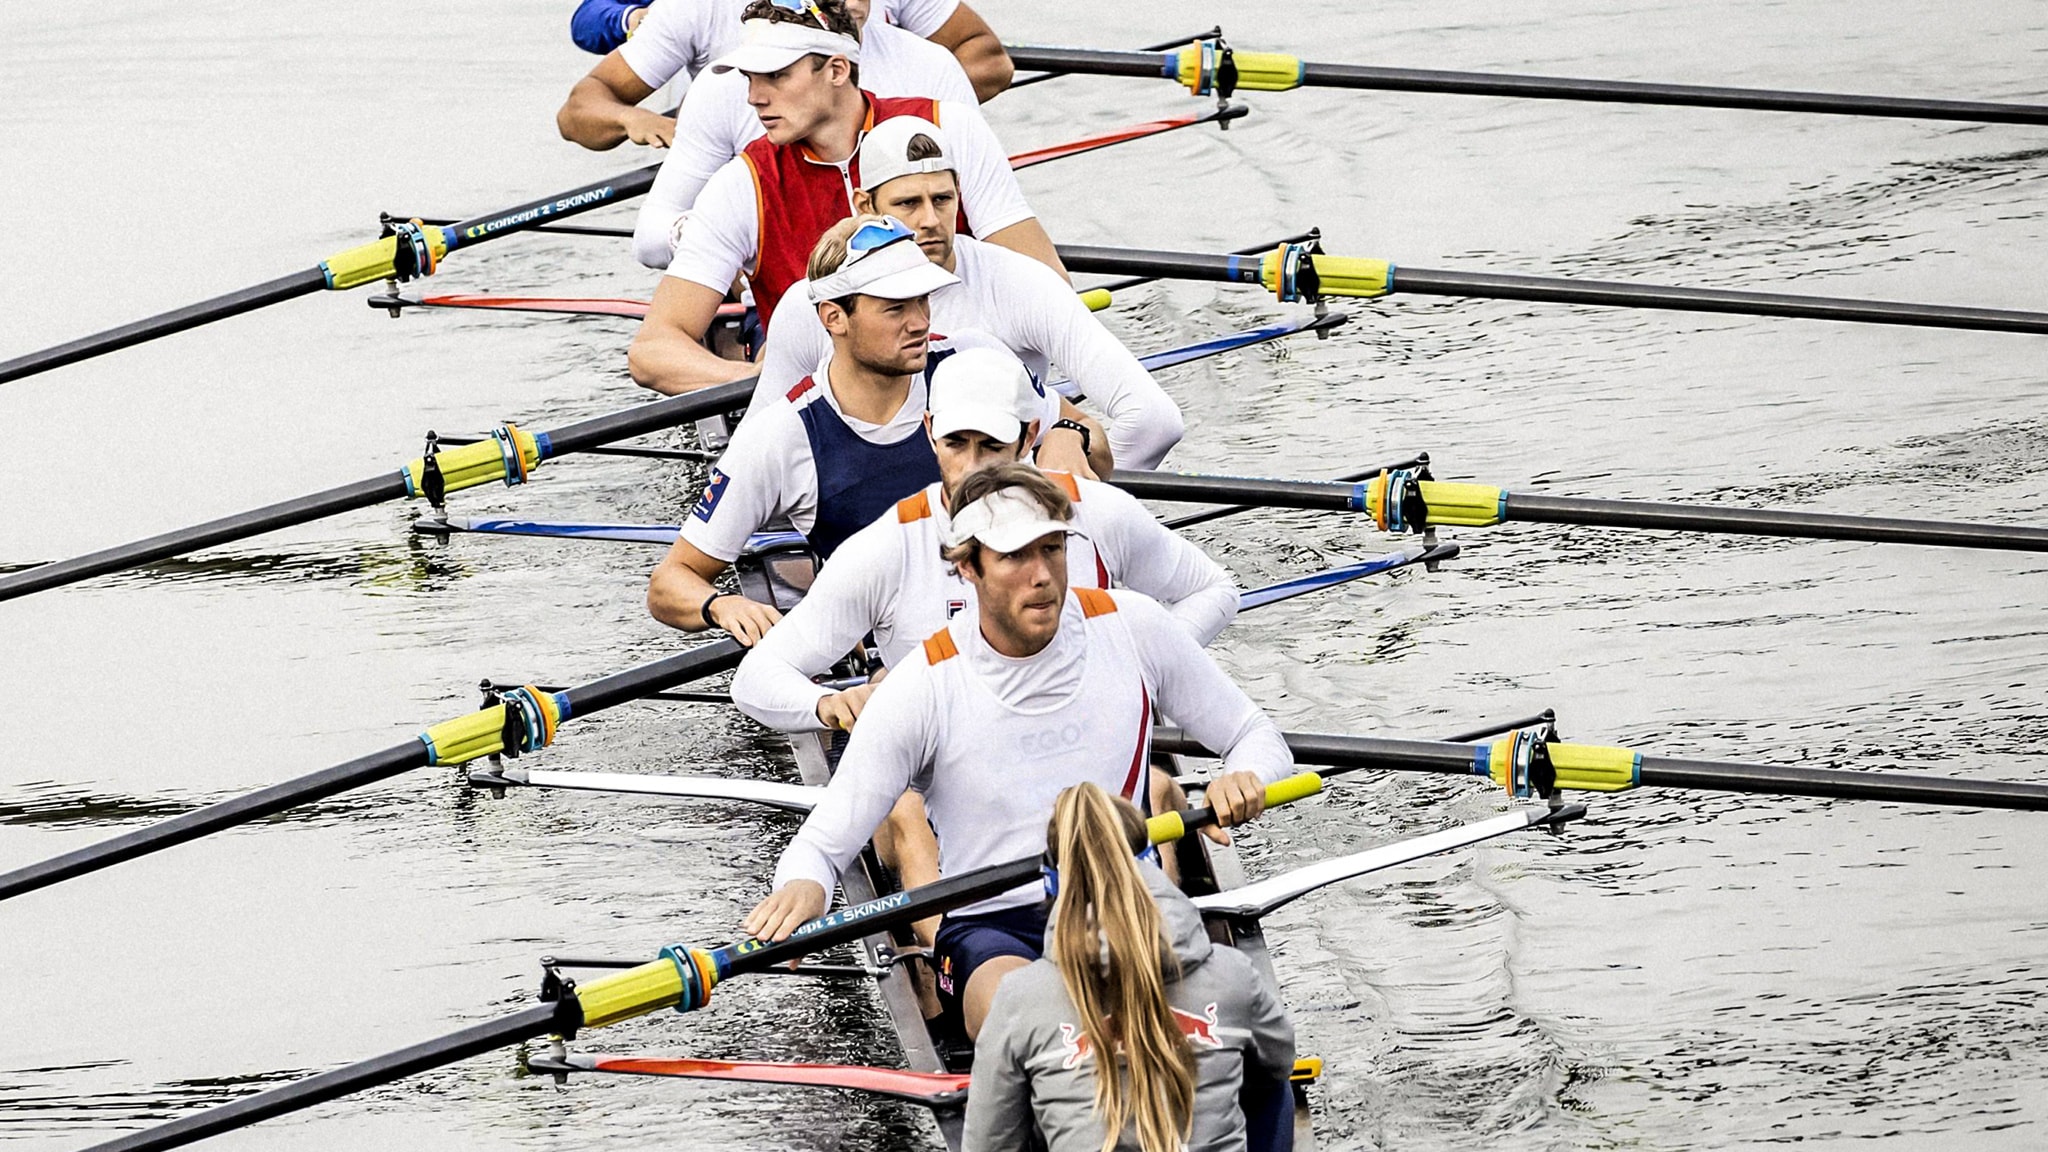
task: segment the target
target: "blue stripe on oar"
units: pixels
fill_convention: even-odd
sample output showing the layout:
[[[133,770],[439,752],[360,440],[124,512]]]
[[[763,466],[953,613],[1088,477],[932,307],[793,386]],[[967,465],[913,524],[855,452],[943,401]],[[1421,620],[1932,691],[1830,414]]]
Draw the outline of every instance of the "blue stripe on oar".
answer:
[[[1411,548],[1382,555],[1371,559],[1284,581],[1242,593],[1240,599],[1240,611],[1248,610],[1407,566],[1425,560],[1426,549]],[[1440,552],[1436,558],[1445,558]]]

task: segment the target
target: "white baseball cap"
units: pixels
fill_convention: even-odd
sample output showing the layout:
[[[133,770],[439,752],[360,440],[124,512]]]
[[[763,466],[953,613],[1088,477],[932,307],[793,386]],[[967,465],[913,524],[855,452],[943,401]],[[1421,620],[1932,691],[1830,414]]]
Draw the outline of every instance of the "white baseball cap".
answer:
[[[1071,524],[1056,519],[1034,498],[1021,488],[1009,487],[987,494],[954,514],[946,542],[948,547],[957,547],[972,539],[999,553],[1012,553],[1047,535],[1072,532]]]
[[[854,37],[828,31],[818,26],[800,22],[754,19],[744,21],[742,45],[713,62],[709,70],[717,74],[732,71],[760,74],[777,72],[807,55],[841,56],[858,65],[860,57],[860,44]]]
[[[870,192],[898,176],[942,171],[956,171],[945,137],[937,125],[928,120],[912,116],[896,116],[878,123],[864,135],[858,150],[858,163],[861,176],[858,189]],[[938,148],[938,156],[914,160],[907,158],[911,142],[918,135],[927,136]]]
[[[858,294],[893,300],[914,299],[958,282],[958,278],[926,257],[910,229],[892,217],[878,217],[856,228],[849,238],[846,257],[836,271],[807,283],[809,299],[814,304]]]
[[[949,353],[929,372],[927,390],[932,435],[936,438],[965,430],[979,431],[1005,442],[1016,442],[1027,424],[1045,414],[1045,393],[1019,359],[1005,348],[970,347]]]

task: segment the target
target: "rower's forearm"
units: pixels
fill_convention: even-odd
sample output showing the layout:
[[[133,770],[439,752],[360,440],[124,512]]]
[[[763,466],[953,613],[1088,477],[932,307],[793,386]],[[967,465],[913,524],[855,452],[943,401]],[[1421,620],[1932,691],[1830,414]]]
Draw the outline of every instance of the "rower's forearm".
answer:
[[[984,238],[987,242],[999,245],[1038,261],[1057,272],[1071,284],[1071,277],[1060,258],[1055,246],[1037,218],[1030,217],[1004,228]]]
[[[704,602],[716,589],[709,581],[686,565],[665,563],[656,569],[650,579],[647,597],[648,610],[655,619],[671,627],[688,632],[701,632],[712,626],[704,618],[701,610]]]
[[[733,678],[730,691],[734,703],[743,714],[777,731],[788,732],[823,731],[825,727],[818,718],[818,702],[833,692],[811,680],[805,673],[771,650],[771,640],[781,634],[783,628],[777,627],[743,659]]]
[[[1014,64],[998,38],[992,33],[976,36],[956,47],[953,52],[972,84],[979,102],[985,103],[1007,90],[1014,78]]]
[[[622,103],[603,82],[586,75],[576,83],[557,116],[558,131],[563,138],[592,150],[610,150],[627,140],[625,118],[632,106]]]
[[[722,358],[684,331],[651,328],[644,324],[628,351],[628,369],[635,382],[660,394],[673,396],[751,377],[756,373],[748,362]]]

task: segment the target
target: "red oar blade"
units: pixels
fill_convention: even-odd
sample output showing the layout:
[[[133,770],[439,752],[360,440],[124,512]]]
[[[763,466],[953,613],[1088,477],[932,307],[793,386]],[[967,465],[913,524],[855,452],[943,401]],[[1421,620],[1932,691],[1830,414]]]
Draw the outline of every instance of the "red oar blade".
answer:
[[[569,1055],[564,1058],[529,1058],[528,1068],[543,1073],[592,1072],[716,1080],[773,1085],[836,1088],[892,1097],[936,1108],[963,1106],[971,1077],[965,1074],[929,1073],[868,1066],[750,1061],[732,1061],[679,1057]]]
[[[1250,109],[1241,105],[1230,105],[1201,115],[1169,118],[1144,123],[1110,133],[1016,154],[1009,158],[1013,169],[1022,169],[1042,163],[1192,126],[1211,122],[1226,123],[1246,115]]]

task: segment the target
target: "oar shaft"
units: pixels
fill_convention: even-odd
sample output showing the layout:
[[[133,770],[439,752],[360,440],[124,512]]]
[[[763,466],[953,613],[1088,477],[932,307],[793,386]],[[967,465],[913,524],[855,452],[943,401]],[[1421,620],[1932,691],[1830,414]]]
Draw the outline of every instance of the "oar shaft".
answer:
[[[654,164],[550,196],[543,197],[484,215],[469,218],[448,226],[450,252],[460,247],[469,247],[501,236],[532,229],[542,224],[580,214],[608,204],[643,194],[650,189],[661,165]]]
[[[1300,60],[1298,82],[1272,85],[1602,102],[2010,124],[2048,125],[2048,106],[2021,103],[1904,97],[1493,73],[1397,68]],[[1024,69],[1156,79],[1177,76],[1177,56],[1167,51],[1122,51],[1017,45],[1007,47],[1014,66]]]
[[[1058,245],[1057,250],[1061,260],[1070,272],[1133,276],[1154,279],[1172,278],[1259,284],[1262,253],[1206,254],[1087,245]]]
[[[2048,333],[2048,313],[2038,312],[1704,288],[1692,288],[1504,274],[1436,270],[1397,266],[1392,273],[1391,291],[1397,293],[1687,311],[2038,334]]]
[[[143,565],[209,547],[367,507],[406,495],[404,479],[394,472],[130,543],[0,576],[0,601]]]
[[[178,1147],[403,1078],[557,1031],[557,1006],[543,1004],[416,1045],[251,1095],[210,1109],[92,1146],[84,1152],[147,1152]]]
[[[1640,771],[1640,785],[1859,800],[2036,811],[2048,811],[2048,787],[2041,784],[1771,765],[1760,765],[1644,756]]]
[[[415,739],[364,757],[183,814],[0,875],[0,900],[8,899],[229,828],[397,775],[428,763],[426,744]]]
[[[2048,106],[1993,102],[1917,98],[1508,74],[1496,74],[1306,62],[1301,86],[1679,106],[2013,124],[2048,124]]]
[[[2048,529],[2022,526],[1873,517],[1853,515],[1629,501],[1508,493],[1506,521],[1730,533],[1922,545],[2048,552]]]
[[[1363,496],[1355,483],[1240,477],[1223,477],[1130,470],[1115,472],[1109,481],[1139,499],[1194,502],[1228,501],[1258,507],[1363,511]]]
[[[0,362],[0,383],[6,383],[215,321],[321,291],[327,286],[322,269],[315,267],[61,344]]]

